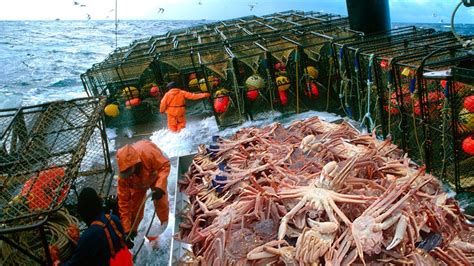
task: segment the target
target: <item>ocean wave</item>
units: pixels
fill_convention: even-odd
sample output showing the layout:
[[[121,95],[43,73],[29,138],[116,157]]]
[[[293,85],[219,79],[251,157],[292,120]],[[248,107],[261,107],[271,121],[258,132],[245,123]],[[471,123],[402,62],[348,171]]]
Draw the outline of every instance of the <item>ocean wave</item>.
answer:
[[[47,87],[52,88],[65,87],[77,85],[79,84],[77,79],[70,78],[66,78],[49,84]]]

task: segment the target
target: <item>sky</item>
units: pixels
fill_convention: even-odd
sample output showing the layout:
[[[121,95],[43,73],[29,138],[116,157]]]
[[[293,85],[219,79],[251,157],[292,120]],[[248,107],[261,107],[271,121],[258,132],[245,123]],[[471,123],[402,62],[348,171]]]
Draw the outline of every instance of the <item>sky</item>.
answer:
[[[250,15],[263,15],[285,10],[321,11],[343,15],[347,15],[346,0],[221,0],[118,0],[118,18],[122,20],[136,19],[167,20],[216,20],[227,19]],[[89,18],[94,20],[115,19],[115,0],[0,0],[0,20],[84,20]],[[390,0],[391,22],[432,23],[449,23],[451,14],[459,0]],[[455,23],[474,23],[474,7],[469,8],[462,6],[457,13]]]

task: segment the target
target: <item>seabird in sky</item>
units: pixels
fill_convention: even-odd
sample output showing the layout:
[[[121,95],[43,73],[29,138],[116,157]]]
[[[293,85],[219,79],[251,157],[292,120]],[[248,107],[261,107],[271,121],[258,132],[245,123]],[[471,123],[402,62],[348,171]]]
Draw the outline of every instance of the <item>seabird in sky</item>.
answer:
[[[252,11],[258,3],[253,3],[255,4],[249,4],[248,6],[250,7],[250,11]]]

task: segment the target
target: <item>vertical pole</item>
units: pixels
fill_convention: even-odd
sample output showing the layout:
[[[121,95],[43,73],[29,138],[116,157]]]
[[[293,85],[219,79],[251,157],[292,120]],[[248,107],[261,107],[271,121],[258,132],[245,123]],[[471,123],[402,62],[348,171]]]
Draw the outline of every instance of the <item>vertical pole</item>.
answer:
[[[49,245],[47,241],[46,234],[44,228],[44,224],[43,224],[39,226],[39,227],[41,238],[42,243],[44,248],[46,259],[47,265],[53,265],[53,263],[50,252],[49,251]]]
[[[118,10],[117,12],[118,4],[118,0],[115,0],[115,48],[119,47],[118,46]]]
[[[367,34],[383,31],[390,30],[391,26],[390,17],[389,4],[389,0],[346,0],[346,4],[348,12],[349,18],[350,27],[352,30],[361,31]]]

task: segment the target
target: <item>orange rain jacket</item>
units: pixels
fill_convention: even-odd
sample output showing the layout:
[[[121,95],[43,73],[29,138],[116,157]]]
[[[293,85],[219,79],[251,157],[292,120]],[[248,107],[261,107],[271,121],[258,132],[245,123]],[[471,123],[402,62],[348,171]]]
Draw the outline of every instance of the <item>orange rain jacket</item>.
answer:
[[[186,111],[185,106],[186,99],[193,100],[197,100],[205,98],[210,97],[210,93],[193,93],[182,90],[177,88],[173,88],[167,92],[162,99],[160,105],[160,113],[167,112],[168,126],[169,130],[174,132],[178,132],[185,127],[186,123],[185,115]]]
[[[123,178],[119,177],[117,190],[119,210],[121,221],[125,232],[136,231],[144,213],[144,206],[140,211],[140,206],[145,198],[148,188],[161,188],[166,194],[160,199],[154,201],[156,213],[162,224],[168,221],[169,210],[169,206],[167,188],[167,180],[170,170],[170,163],[168,159],[155,144],[147,140],[142,140],[130,145],[126,145],[117,151],[117,160],[119,171],[122,172],[136,164],[141,162],[142,166],[138,174],[135,174],[128,178]],[[131,227],[135,220],[138,219],[133,228]]]

